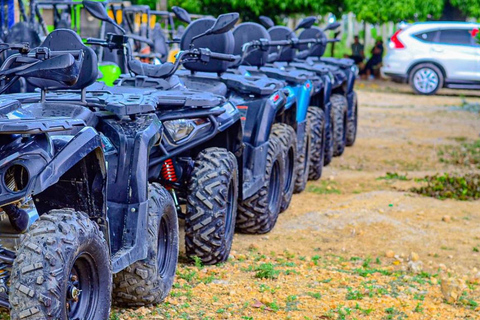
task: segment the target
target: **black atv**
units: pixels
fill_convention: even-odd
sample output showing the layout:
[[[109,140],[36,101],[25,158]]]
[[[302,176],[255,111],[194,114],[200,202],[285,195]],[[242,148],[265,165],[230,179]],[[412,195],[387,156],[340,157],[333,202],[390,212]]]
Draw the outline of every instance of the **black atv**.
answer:
[[[324,29],[312,25],[317,19],[314,17],[307,17],[304,21],[308,20],[314,22],[311,24],[306,24],[304,29],[299,35],[299,39],[308,42],[308,39],[315,39],[315,44],[309,43],[304,44],[300,46],[301,54],[298,58],[299,62],[303,62],[310,68],[326,68],[334,74],[334,82],[332,99],[332,103],[347,105],[347,118],[345,130],[345,146],[352,146],[356,139],[358,120],[358,104],[357,95],[353,88],[358,71],[358,69],[352,59],[340,59],[323,57],[327,43],[336,41],[336,39],[328,40],[325,34],[325,30],[332,30],[336,29],[341,25],[337,22],[331,23]],[[336,153],[341,153],[344,151],[340,148]]]
[[[158,181],[170,191],[176,203],[179,216],[185,219],[185,236],[186,252],[189,257],[199,256],[204,264],[216,264],[228,259],[234,235],[237,212],[238,187],[240,176],[237,165],[242,156],[242,131],[239,111],[223,97],[208,92],[191,90],[182,85],[174,74],[183,61],[197,61],[201,59],[209,59],[215,53],[205,53],[200,50],[185,51],[175,64],[151,65],[134,59],[126,42],[130,36],[123,34],[109,34],[106,39],[87,39],[87,43],[101,46],[108,50],[115,50],[126,53],[124,58],[130,73],[122,76],[113,87],[107,87],[99,83],[88,88],[88,92],[93,95],[108,92],[115,94],[130,93],[148,96],[156,100],[156,113],[163,126],[158,146],[150,156],[150,166],[152,170],[149,180]],[[95,2],[83,1],[85,8],[95,17],[110,24],[116,25],[108,16],[102,4]],[[181,210],[184,204],[186,211]]]
[[[8,118],[23,120],[4,120],[1,127],[3,170],[8,171],[10,191],[2,192],[2,210],[10,213],[10,221],[3,219],[6,229],[1,232],[0,243],[3,247],[4,276],[5,284],[10,284],[4,294],[3,305],[11,308],[11,319],[107,319],[110,309],[112,286],[114,302],[120,305],[134,306],[156,304],[166,297],[173,283],[178,255],[178,222],[174,203],[169,193],[158,183],[150,183],[153,170],[150,156],[158,146],[162,125],[154,112],[157,105],[156,99],[138,94],[115,95],[108,93],[87,95],[86,88],[97,79],[97,62],[95,53],[71,30],[60,29],[50,34],[39,48],[14,54],[1,66],[0,79],[3,83],[0,92],[4,92],[18,77],[23,77],[42,92],[2,96],[17,103],[16,108],[2,107]],[[21,232],[25,230],[24,215],[31,221],[31,210],[36,210],[40,218],[26,232],[26,236],[20,238]]]
[[[298,150],[297,165],[296,192],[304,190],[307,179],[316,180],[320,178],[324,164],[324,154],[326,147],[325,130],[329,128],[329,117],[325,117],[325,114],[330,115],[329,95],[330,91],[330,80],[319,77],[316,73],[303,69],[292,68],[291,63],[297,43],[290,40],[272,41],[269,33],[264,27],[257,23],[247,22],[238,25],[233,32],[236,41],[234,53],[242,55],[242,60],[238,69],[231,69],[232,72],[243,74],[262,75],[283,81],[289,94],[286,108],[297,121],[297,140]],[[271,47],[281,47],[281,52],[272,52]]]

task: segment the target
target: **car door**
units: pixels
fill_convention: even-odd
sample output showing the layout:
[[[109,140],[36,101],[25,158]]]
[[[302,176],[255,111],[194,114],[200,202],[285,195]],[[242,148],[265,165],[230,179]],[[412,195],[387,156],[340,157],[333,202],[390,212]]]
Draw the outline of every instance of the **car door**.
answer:
[[[431,56],[443,66],[446,72],[446,78],[449,80],[464,81],[480,81],[480,60],[479,49],[476,44],[472,27],[459,28],[444,28],[439,30],[436,41],[432,44],[430,50]]]

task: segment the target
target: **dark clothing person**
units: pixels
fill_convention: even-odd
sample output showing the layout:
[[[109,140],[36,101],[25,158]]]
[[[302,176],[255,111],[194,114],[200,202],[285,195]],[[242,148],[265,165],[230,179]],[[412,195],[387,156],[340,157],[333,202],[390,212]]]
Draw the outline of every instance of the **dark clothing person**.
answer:
[[[382,63],[384,49],[383,46],[383,42],[382,40],[378,40],[375,46],[373,47],[371,52],[372,54],[371,58],[367,61],[364,71],[369,77],[372,75],[376,66]]]
[[[359,40],[358,36],[355,36],[354,39],[354,43],[352,43],[351,48],[352,54],[350,57],[351,59],[355,61],[356,64],[358,64],[362,62],[364,58],[364,45],[359,42]]]

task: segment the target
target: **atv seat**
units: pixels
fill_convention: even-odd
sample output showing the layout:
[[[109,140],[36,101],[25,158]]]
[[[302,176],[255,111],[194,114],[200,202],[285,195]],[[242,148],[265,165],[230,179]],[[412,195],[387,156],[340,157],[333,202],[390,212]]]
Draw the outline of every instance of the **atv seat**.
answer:
[[[97,56],[91,48],[84,45],[80,37],[76,33],[71,30],[65,29],[57,29],[47,36],[41,46],[49,49],[53,52],[58,51],[64,52],[73,51],[81,51],[81,54],[75,59],[75,63],[78,67],[79,71],[78,79],[74,85],[66,85],[61,82],[53,80],[49,80],[42,78],[33,78],[31,77],[27,79],[31,84],[44,90],[53,89],[61,89],[80,90],[85,88],[96,81],[98,74]]]
[[[346,58],[341,59],[337,59],[329,57],[323,57],[319,59],[322,62],[333,64],[337,65],[343,68],[349,68],[356,64],[355,63],[354,60]]]
[[[128,62],[129,70],[133,72],[136,75],[149,77],[156,78],[165,78],[171,73],[174,68],[174,64],[168,62],[160,65],[156,65],[145,63],[140,62],[142,61],[136,60],[132,60]]]

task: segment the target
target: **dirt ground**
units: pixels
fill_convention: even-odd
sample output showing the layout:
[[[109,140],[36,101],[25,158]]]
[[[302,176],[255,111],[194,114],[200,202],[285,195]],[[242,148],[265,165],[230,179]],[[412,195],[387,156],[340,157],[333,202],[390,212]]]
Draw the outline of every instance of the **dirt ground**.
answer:
[[[404,319],[479,319],[480,306],[480,218],[479,201],[440,200],[411,193],[409,189],[419,183],[412,179],[379,179],[389,172],[412,178],[446,172],[462,174],[475,169],[450,165],[440,162],[438,152],[443,146],[478,139],[480,131],[479,113],[466,111],[459,107],[465,102],[480,103],[480,93],[444,90],[432,97],[413,95],[407,86],[381,82],[359,82],[357,88],[360,104],[359,134],[356,144],[326,168],[321,180],[309,183],[306,191],[294,197],[289,209],[280,216],[276,228],[267,235],[256,236],[236,234],[230,260],[221,266],[205,267],[183,261],[179,266],[175,286],[166,303],[153,308],[115,309],[112,319]]]

